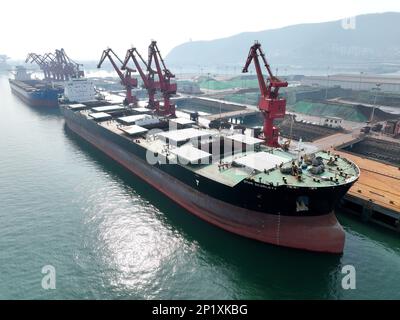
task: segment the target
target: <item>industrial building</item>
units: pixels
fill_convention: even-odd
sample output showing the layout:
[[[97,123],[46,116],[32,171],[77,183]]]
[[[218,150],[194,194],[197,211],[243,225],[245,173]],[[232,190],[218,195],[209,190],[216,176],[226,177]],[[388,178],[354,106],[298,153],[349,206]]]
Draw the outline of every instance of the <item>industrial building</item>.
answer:
[[[396,137],[399,137],[400,135],[400,120],[388,120],[384,128],[384,132],[389,135]]]
[[[387,92],[393,92],[400,93],[400,77],[390,76],[372,75],[362,73],[358,74],[345,74],[322,76],[305,76],[301,81],[302,85],[318,87],[318,86],[327,87],[340,87],[344,89],[361,90],[370,90],[375,89],[379,86],[380,91]]]

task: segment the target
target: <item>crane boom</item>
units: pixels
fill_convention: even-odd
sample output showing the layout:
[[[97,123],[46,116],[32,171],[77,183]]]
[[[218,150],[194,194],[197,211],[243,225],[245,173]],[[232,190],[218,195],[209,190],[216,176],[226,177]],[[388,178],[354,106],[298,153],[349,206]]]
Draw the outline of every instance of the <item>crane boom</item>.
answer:
[[[124,80],[124,75],[121,71],[120,69],[115,62],[112,56],[113,55],[121,64],[123,63],[120,59],[111,48],[108,48],[103,51],[101,58],[97,66],[97,68],[101,68],[101,66],[105,60],[107,58],[108,58],[113,67],[122,81]]]
[[[108,58],[114,69],[117,73],[121,81],[121,83],[126,89],[126,98],[124,102],[128,104],[132,103],[136,104],[137,102],[136,97],[132,95],[132,89],[136,87],[138,83],[136,78],[132,78],[132,74],[135,70],[127,67],[123,68],[118,66],[114,60],[113,57],[119,61],[123,67],[123,62],[116,54],[111,48],[109,48],[104,50],[97,66],[97,68],[101,68],[101,64],[102,65],[106,58]],[[121,70],[126,70],[125,75]]]
[[[48,62],[44,61],[46,60],[46,56],[44,56],[34,53],[29,53],[25,61],[25,63],[36,63],[43,72],[46,80],[51,79],[51,75],[50,68]]]
[[[142,63],[146,68],[147,70],[147,64],[146,62],[137,50],[136,48],[130,48],[132,49],[128,49],[126,54],[125,59],[122,63],[121,71],[122,70],[126,70],[130,59],[134,62],[136,70],[138,71],[140,76],[141,76],[143,82],[146,87],[149,83],[149,81],[148,77],[144,72],[140,64],[135,55],[135,54],[138,56]]]
[[[242,71],[243,73],[247,73],[248,72],[248,68],[250,65],[252,61],[254,61],[255,69],[256,69],[256,73],[260,90],[260,92],[266,92],[267,90],[267,86],[264,79],[261,69],[259,59],[258,60],[257,48],[254,46],[250,49],[246,63]]]
[[[176,94],[177,90],[177,86],[176,83],[171,83],[171,79],[176,76],[167,68],[159,50],[156,41],[152,41],[149,47],[148,57],[149,55],[148,63],[148,67],[151,68],[153,61],[155,65],[157,74],[160,82],[160,89],[163,95],[164,105],[162,110],[158,110],[158,112],[164,115],[175,115],[175,105],[171,103],[170,99],[173,94]]]
[[[155,71],[151,69],[148,64],[139,53],[136,48],[132,48],[127,50],[126,56],[121,68],[123,70],[127,69],[127,66],[130,60],[132,60],[134,64],[136,69],[139,73],[143,82],[144,86],[148,93],[149,98],[148,105],[150,109],[158,109],[158,101],[156,101],[155,96],[157,87],[159,87],[159,83],[154,81],[154,77]],[[147,74],[145,73],[136,56],[137,55],[142,63],[146,67]]]
[[[264,117],[264,124],[263,128],[264,138],[266,140],[266,144],[272,147],[280,147],[279,142],[279,129],[274,126],[274,120],[284,118],[286,110],[286,100],[282,98],[279,98],[279,89],[283,87],[287,87],[288,83],[279,79],[278,77],[274,76],[263,52],[260,43],[256,41],[254,45],[250,49],[245,65],[242,71],[243,73],[247,73],[251,62],[254,62],[261,95],[258,105],[259,110],[261,111]],[[268,74],[268,81],[265,80],[260,65],[259,57],[260,55]]]
[[[82,65],[75,62],[68,57],[64,49],[57,50],[53,53],[48,53],[41,55],[34,53],[29,53],[25,61],[25,62],[36,63],[40,68],[43,72],[46,80],[58,80],[62,81],[67,80],[73,78],[79,78],[84,76],[84,72],[79,69]]]

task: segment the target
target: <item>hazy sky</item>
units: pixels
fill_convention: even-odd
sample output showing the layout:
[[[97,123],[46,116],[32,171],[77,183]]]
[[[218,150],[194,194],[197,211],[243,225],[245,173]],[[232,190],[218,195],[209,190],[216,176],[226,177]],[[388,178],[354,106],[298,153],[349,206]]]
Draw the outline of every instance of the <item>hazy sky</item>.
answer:
[[[33,0],[2,0],[1,5],[0,32],[0,53],[4,53],[14,58],[24,58],[28,52],[42,53],[63,47],[72,58],[94,60],[99,59],[103,49],[110,47],[123,55],[128,47],[134,45],[141,51],[145,51],[151,39],[157,40],[161,51],[165,56],[175,45],[191,40],[206,40],[224,37],[247,31],[257,31],[285,26],[299,23],[328,21],[365,13],[400,11],[400,0],[294,0],[279,1],[263,0],[154,0],[150,1],[122,0]]]

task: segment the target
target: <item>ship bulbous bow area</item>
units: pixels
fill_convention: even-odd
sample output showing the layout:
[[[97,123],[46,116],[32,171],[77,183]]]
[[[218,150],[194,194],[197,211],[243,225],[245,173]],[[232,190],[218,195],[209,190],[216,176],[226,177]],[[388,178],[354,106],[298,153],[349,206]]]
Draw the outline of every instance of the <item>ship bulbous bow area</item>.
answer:
[[[277,231],[276,244],[283,246],[311,251],[338,254],[344,253],[343,252],[345,241],[345,233],[342,227],[338,221],[333,211],[331,214],[312,217],[281,217],[279,228]]]
[[[303,250],[324,253],[339,254],[343,253],[345,241],[345,232],[335,216],[334,211],[328,214],[316,216],[288,216],[263,213],[242,209],[213,201],[210,199],[206,205],[185,204],[183,199],[181,205],[194,214],[212,224],[230,232],[255,240],[274,245]]]

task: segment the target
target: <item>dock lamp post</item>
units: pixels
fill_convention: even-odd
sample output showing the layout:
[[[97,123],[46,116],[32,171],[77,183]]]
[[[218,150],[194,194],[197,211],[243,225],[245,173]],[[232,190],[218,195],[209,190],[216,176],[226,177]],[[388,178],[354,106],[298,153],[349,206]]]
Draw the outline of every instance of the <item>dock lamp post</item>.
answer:
[[[329,73],[330,67],[328,67],[327,72],[327,85],[326,89],[325,100],[329,99],[328,98],[328,93],[330,82],[330,77]]]
[[[361,91],[362,85],[362,76],[364,73],[365,72],[360,72],[359,85],[359,91]]]
[[[380,90],[380,88],[381,84],[377,83],[375,88],[371,89],[374,91],[375,91],[375,95],[374,100],[373,107],[370,120],[370,123],[372,123],[374,118],[375,111],[377,100],[378,93]]]

